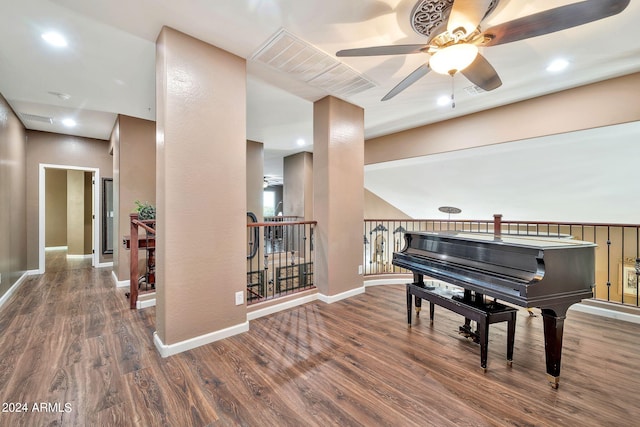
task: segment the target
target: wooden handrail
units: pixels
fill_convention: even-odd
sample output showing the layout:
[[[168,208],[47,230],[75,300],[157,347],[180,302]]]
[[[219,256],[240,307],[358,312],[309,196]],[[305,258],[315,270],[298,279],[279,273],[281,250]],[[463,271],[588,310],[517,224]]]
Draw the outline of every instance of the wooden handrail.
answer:
[[[133,219],[133,215],[138,215],[136,214],[132,214],[131,217],[132,224],[135,224],[141,227],[151,234],[155,234],[155,232],[156,232],[154,228],[149,225],[151,224],[155,224],[155,220],[143,220]]]
[[[568,222],[531,221],[505,220],[501,220],[501,224],[506,225],[553,225],[576,226],[599,227],[640,227],[640,224],[608,223]],[[373,219],[365,218],[364,220],[368,222],[429,222],[468,223],[493,223],[493,219],[484,219],[480,220],[476,219],[448,219],[444,218],[432,219],[400,219],[396,218],[392,219]]]

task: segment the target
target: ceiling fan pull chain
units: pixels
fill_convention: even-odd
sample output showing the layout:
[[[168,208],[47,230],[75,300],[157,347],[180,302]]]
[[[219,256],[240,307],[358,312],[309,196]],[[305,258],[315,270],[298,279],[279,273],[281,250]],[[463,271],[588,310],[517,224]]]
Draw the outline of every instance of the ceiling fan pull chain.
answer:
[[[451,75],[451,108],[454,109],[455,109],[454,89],[454,73],[449,74]]]

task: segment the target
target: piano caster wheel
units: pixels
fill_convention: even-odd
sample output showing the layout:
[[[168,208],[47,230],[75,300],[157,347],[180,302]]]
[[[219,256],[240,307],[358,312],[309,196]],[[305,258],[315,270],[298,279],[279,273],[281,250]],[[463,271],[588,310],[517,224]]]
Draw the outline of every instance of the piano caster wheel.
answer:
[[[487,368],[486,367],[482,367],[482,372],[485,373],[487,372]]]
[[[547,374],[547,378],[549,382],[551,387],[554,389],[558,389],[559,385],[559,377],[555,377],[549,374]]]
[[[513,364],[512,360],[507,360],[507,366],[511,368]]]

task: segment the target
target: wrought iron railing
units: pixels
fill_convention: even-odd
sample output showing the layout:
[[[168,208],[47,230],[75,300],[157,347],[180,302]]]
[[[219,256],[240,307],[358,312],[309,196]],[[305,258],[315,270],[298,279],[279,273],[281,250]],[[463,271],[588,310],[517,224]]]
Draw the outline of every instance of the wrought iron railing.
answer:
[[[525,221],[507,221],[495,218],[491,220],[451,220],[431,219],[417,220],[365,219],[364,224],[364,256],[365,275],[404,273],[409,272],[392,265],[391,261],[393,252],[402,250],[404,243],[404,233],[408,231],[459,231],[489,233],[494,233],[497,223],[501,234],[572,237],[576,239],[596,243],[596,284],[593,295],[596,299],[640,307],[640,297],[638,289],[638,279],[640,275],[640,224],[616,224],[594,223]]]
[[[281,297],[305,290],[314,288],[313,272],[314,266],[314,233],[315,221],[285,221],[279,220],[260,223],[248,223],[247,243],[247,303],[252,304]]]

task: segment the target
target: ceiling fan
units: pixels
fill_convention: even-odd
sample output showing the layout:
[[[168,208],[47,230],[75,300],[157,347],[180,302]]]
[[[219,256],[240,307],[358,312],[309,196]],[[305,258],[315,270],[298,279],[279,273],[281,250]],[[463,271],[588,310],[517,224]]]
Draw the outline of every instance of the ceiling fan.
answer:
[[[412,26],[415,31],[430,38],[427,44],[412,44],[381,46],[340,50],[335,55],[340,57],[392,55],[426,53],[430,55],[429,60],[411,73],[382,98],[382,102],[391,99],[432,70],[439,73],[453,75],[459,71],[474,84],[487,92],[502,86],[502,82],[496,71],[483,55],[478,52],[478,47],[486,47],[500,45],[555,32],[581,25],[615,15],[623,11],[631,0],[587,0],[558,7],[512,20],[482,31],[480,27],[482,20],[494,10],[500,0],[419,0],[413,8],[411,15]]]

